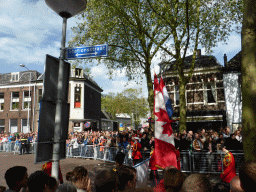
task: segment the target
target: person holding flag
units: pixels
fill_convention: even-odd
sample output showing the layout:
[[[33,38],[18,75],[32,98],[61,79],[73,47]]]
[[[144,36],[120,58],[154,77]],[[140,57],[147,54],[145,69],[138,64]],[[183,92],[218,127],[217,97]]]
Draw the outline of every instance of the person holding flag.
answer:
[[[222,150],[225,154],[223,161],[223,171],[220,175],[220,179],[221,178],[223,182],[230,183],[231,181],[236,175],[235,160],[233,154],[224,147],[223,146]]]
[[[155,125],[155,148],[150,160],[150,165],[155,165],[155,167],[162,169],[169,166],[173,166],[177,168],[178,168],[177,160],[176,155],[176,151],[174,142],[174,138],[173,131],[170,123],[174,121],[169,119],[173,115],[173,110],[171,106],[171,102],[169,98],[168,93],[163,80],[161,76],[160,82],[160,84],[158,80],[156,75],[155,73],[154,80],[154,103]]]

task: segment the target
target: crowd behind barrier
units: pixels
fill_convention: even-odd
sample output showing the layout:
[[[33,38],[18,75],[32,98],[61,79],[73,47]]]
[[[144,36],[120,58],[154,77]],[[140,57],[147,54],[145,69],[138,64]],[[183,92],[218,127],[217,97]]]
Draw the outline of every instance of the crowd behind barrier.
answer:
[[[175,141],[175,147],[180,150],[181,158],[180,156],[181,167],[184,172],[222,172],[222,162],[223,156],[220,152],[219,146],[224,146],[233,152],[237,166],[237,170],[243,161],[242,140],[241,128],[240,127],[232,134],[230,134],[230,130],[227,126],[226,128],[221,128],[217,132],[210,129],[209,130],[201,129],[194,133],[191,131],[180,133],[174,133]],[[115,155],[119,151],[126,153],[125,163],[129,165],[133,165],[132,158],[132,151],[136,136],[139,140],[141,147],[142,160],[140,158],[140,162],[150,157],[150,153],[154,148],[154,135],[153,130],[146,128],[142,128],[136,131],[126,130],[121,132],[115,131],[94,131],[90,130],[79,132],[69,132],[66,144],[67,148],[66,153],[67,157],[76,157],[96,159],[101,159],[101,160],[114,162]],[[22,133],[8,134],[0,134],[0,151],[19,153],[20,155],[20,147],[25,141],[26,146],[25,148],[27,153],[34,153],[37,139],[37,132],[30,132],[26,134]]]

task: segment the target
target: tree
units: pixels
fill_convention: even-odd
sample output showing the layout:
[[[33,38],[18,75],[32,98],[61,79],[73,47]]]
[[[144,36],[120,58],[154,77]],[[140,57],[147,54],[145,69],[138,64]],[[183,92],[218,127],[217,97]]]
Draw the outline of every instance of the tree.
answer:
[[[149,111],[149,107],[147,101],[146,103],[146,99],[142,96],[142,88],[138,89],[134,89],[130,88],[123,91],[122,93],[126,98],[128,108],[128,112],[127,112],[132,118],[134,122],[135,126],[135,128],[138,128],[140,122],[140,118],[148,117],[147,116]]]
[[[122,113],[127,113],[128,109],[127,110],[126,99],[121,93],[113,94],[115,93],[109,93],[109,95],[103,97],[102,95],[101,100],[101,108],[107,112],[111,113],[115,121],[116,118],[116,115]]]
[[[243,147],[245,156],[245,160],[256,160],[256,152],[255,148],[256,144],[256,124],[255,119],[256,113],[255,108],[256,110],[256,80],[255,76],[256,70],[256,2],[253,0],[244,0],[244,13],[242,31],[242,95],[243,99],[242,108],[242,119],[243,127],[242,125],[243,139]]]
[[[167,0],[156,0],[147,0],[148,3],[151,9],[162,25],[166,26],[166,29],[171,32],[171,36],[173,40],[170,45],[166,43],[165,44],[159,43],[159,41],[153,37],[146,31],[144,32],[150,39],[170,56],[175,59],[175,68],[179,77],[179,84],[180,112],[179,131],[182,132],[186,129],[186,103],[185,96],[186,86],[193,74],[196,56],[196,52],[199,45],[205,48],[208,53],[210,52],[212,47],[216,46],[217,42],[221,41],[225,42],[229,34],[237,28],[231,27],[235,24],[241,22],[241,13],[242,5],[241,1],[218,0],[214,1],[210,0],[183,0],[179,1]],[[188,51],[192,51],[193,54],[191,64],[189,71],[185,73],[184,66],[185,65],[184,60]]]
[[[158,53],[164,51],[163,59],[168,61],[172,59],[176,59],[176,67],[179,76],[180,106],[180,131],[186,130],[186,117],[185,88],[187,83],[191,77],[193,71],[196,52],[198,45],[205,47],[209,51],[220,40],[225,41],[232,30],[232,23],[239,22],[239,19],[233,19],[241,15],[236,11],[240,9],[241,5],[240,0],[233,1],[225,0],[156,0],[104,0],[100,1],[94,0],[88,2],[87,10],[78,18],[84,21],[72,29],[76,35],[74,39],[70,42],[70,45],[81,45],[87,43],[97,44],[106,42],[110,45],[109,56],[104,62],[110,71],[111,76],[114,69],[124,69],[129,79],[142,78],[145,74],[148,90],[148,101],[150,106],[151,116],[153,111],[153,85],[150,71],[153,57]],[[185,75],[183,69],[185,55],[190,49],[193,53],[193,61],[189,73]]]
[[[143,97],[142,96],[142,89],[127,89],[123,91],[123,92],[115,94],[114,93],[110,93],[106,96],[102,96],[102,101],[101,99],[102,105],[102,109],[110,113],[114,116],[114,119],[116,119],[116,115],[121,113],[125,113],[129,115],[134,118],[134,123],[137,128],[140,122],[140,118],[145,117],[146,117],[149,111],[149,108],[145,98]]]
[[[100,1],[93,0],[88,1],[87,8],[81,15],[79,18],[82,22],[78,24],[78,26],[73,28],[73,30],[75,37],[69,42],[70,46],[78,46],[87,44],[97,44],[108,43],[109,49],[108,57],[103,61],[108,68],[110,77],[113,77],[113,71],[117,69],[124,70],[129,80],[136,80],[138,83],[145,75],[148,89],[148,100],[150,107],[151,115],[153,111],[153,100],[154,102],[153,84],[151,76],[151,67],[153,58],[159,50],[159,46],[154,44],[153,41],[148,38],[143,31],[147,31],[152,37],[159,40],[158,43],[160,45],[169,39],[170,32],[167,31],[163,33],[165,27],[161,25],[157,19],[152,14],[146,1],[134,0],[102,0]]]

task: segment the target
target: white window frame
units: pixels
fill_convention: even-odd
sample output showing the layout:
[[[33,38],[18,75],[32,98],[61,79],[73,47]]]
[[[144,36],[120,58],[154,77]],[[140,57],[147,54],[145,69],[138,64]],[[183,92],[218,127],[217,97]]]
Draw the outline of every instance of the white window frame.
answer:
[[[177,93],[178,93],[178,97],[180,102],[179,93],[179,87],[180,86],[176,85],[174,87],[174,106],[180,106],[180,104],[177,105],[176,103],[177,97]],[[178,92],[177,90],[176,88],[178,88]]]
[[[19,98],[13,98],[13,93],[17,93],[15,91],[13,92],[11,92],[11,96],[10,109],[12,111],[18,111],[19,109],[20,108],[16,109],[13,109],[12,106],[13,101],[14,102],[18,102],[19,104]],[[18,91],[18,93],[19,93],[19,92]]]
[[[29,110],[27,109],[31,110],[30,106],[31,106],[31,90],[30,93],[29,94],[30,96],[26,97],[25,96],[25,92],[29,92],[29,91],[23,91],[23,95],[22,106],[22,110]],[[26,109],[24,103],[27,102],[28,103],[27,107],[28,106]]]
[[[4,132],[5,130],[5,119],[0,119],[3,120],[4,124],[2,124],[4,125],[0,124],[0,131],[2,127]],[[1,135],[3,133],[1,132],[0,132]]]
[[[29,132],[28,127],[28,123],[27,119],[21,119],[21,132],[24,133],[28,133]],[[24,125],[24,122],[26,122],[26,125]],[[23,130],[26,129],[26,131]]]
[[[5,109],[2,109],[2,103],[4,106],[4,98],[0,98],[0,111],[3,111]],[[4,94],[3,92],[2,94]]]
[[[9,131],[10,133],[14,133],[18,132],[18,120],[16,119],[10,119],[9,122]],[[14,120],[16,120],[16,124],[17,122],[16,126],[12,126],[11,124],[13,123],[10,123]],[[14,131],[12,131],[12,127],[15,128],[16,128],[16,132]]]
[[[11,80],[12,82],[16,82],[19,81],[19,72],[14,72],[16,73],[11,73]]]
[[[204,94],[204,104],[207,105],[217,105],[218,101],[217,100],[217,95],[216,82],[206,82],[203,84]],[[215,101],[215,103],[208,103],[208,97],[207,92],[209,89],[207,89],[207,85],[211,84],[209,85],[211,85],[211,89],[209,90],[211,90]],[[213,85],[214,92],[212,91],[212,87]]]

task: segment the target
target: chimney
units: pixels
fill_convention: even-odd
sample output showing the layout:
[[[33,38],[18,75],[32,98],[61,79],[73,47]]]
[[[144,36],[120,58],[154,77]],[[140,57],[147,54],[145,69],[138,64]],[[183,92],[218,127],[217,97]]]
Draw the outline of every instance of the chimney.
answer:
[[[225,53],[224,55],[224,67],[228,66],[227,65],[227,57]]]
[[[196,58],[202,57],[201,56],[201,49],[197,49],[196,52]]]

